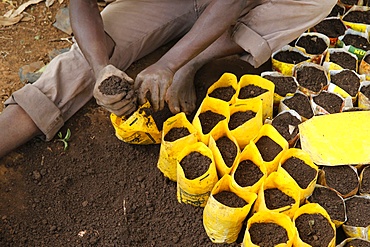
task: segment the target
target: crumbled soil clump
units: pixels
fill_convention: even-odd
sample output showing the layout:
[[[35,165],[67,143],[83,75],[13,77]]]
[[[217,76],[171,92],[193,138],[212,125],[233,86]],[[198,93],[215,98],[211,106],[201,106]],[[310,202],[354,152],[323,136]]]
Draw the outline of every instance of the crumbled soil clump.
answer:
[[[325,41],[321,38],[317,36],[313,35],[304,35],[306,36],[301,36],[297,41],[296,45],[305,49],[306,53],[315,55],[322,54],[328,47],[328,46]]]
[[[244,86],[240,89],[238,97],[240,99],[247,99],[256,97],[263,94],[264,93],[268,91],[268,90],[265,89],[255,85],[246,85],[248,86]]]
[[[298,88],[298,86],[296,82],[292,76],[279,76],[265,75],[264,78],[269,80],[273,82],[275,86],[275,93],[283,97],[290,93],[292,94],[295,93]]]
[[[323,215],[319,214],[302,214],[295,219],[295,224],[299,234],[300,239],[304,242],[312,246],[325,247],[329,246],[330,241],[335,237],[335,233],[329,222]]]
[[[292,139],[298,135],[299,131],[298,126],[301,122],[297,117],[288,112],[285,112],[278,115],[274,118],[273,119],[271,124],[275,127],[278,132],[288,141],[292,140]],[[296,127],[292,131],[292,126]]]
[[[212,161],[210,158],[198,152],[194,151],[184,157],[180,162],[180,164],[184,172],[186,178],[190,180],[192,180],[199,177],[209,170],[209,168]]]
[[[216,145],[218,148],[227,167],[232,167],[234,161],[237,155],[237,151],[238,152],[236,144],[230,139],[226,136],[223,136],[216,141]]]
[[[358,189],[359,185],[359,179],[357,174],[353,168],[349,165],[344,165],[340,166],[326,166],[320,169],[324,172],[323,175],[325,178],[326,185],[331,188],[332,188],[338,192],[342,195],[346,195],[355,190]]]
[[[359,49],[366,51],[370,49],[370,45],[368,40],[366,38],[359,35],[353,34],[345,34],[342,40],[343,41],[345,45],[351,45]]]
[[[279,145],[269,137],[267,136],[261,136],[255,144],[257,147],[264,161],[270,162],[271,161],[283,150],[281,146]]]
[[[333,93],[327,92],[322,91],[319,95],[312,97],[314,102],[318,105],[320,106],[324,109],[330,114],[337,113],[341,112],[344,100],[339,96]]]
[[[362,197],[355,196],[345,200],[347,219],[348,220],[344,223],[349,226],[364,227],[368,227],[370,224],[370,214],[363,212],[368,212],[370,205],[370,199]]]
[[[306,189],[311,182],[315,179],[317,172],[316,170],[308,165],[302,160],[298,158],[294,157],[290,157],[282,164],[282,168],[284,168],[297,183],[302,189]]]
[[[217,98],[227,102],[230,101],[236,92],[236,90],[231,86],[227,86],[229,87],[221,87],[217,88],[214,90],[209,94],[210,97]]]
[[[286,98],[283,101],[284,104],[290,109],[294,110],[301,116],[306,118],[307,119],[312,118],[314,115],[310,101],[308,97],[300,93],[295,93],[292,97]]]
[[[182,138],[183,137],[188,136],[190,133],[188,129],[184,127],[174,127],[176,128],[171,128],[164,137],[164,140],[168,142],[173,142],[177,140]]]
[[[250,160],[243,160],[243,161],[239,163],[237,169],[236,169],[234,174],[234,178],[237,184],[242,187],[246,187],[254,185],[256,183],[262,178],[263,174],[259,167]]]
[[[291,64],[297,64],[301,62],[305,61],[309,59],[309,57],[305,56],[300,53],[296,51],[292,51],[286,50],[288,51],[280,51],[275,54],[273,58],[277,60],[278,61]]]
[[[334,52],[330,54],[330,62],[336,63],[336,64],[340,65],[343,69],[347,69],[351,70],[356,71],[357,66],[357,62],[356,58],[345,52]]]
[[[229,130],[233,130],[247,122],[249,120],[255,117],[257,113],[250,110],[246,110],[248,111],[240,111],[233,113],[230,117],[229,123],[228,124]]]
[[[277,209],[294,204],[295,202],[295,200],[291,197],[286,194],[280,190],[276,188],[270,188],[272,189],[268,189],[264,190],[264,196],[266,207],[271,210]]]
[[[329,83],[328,82],[326,75],[324,71],[318,68],[311,66],[303,66],[302,68],[297,71],[297,75],[296,76],[299,86],[300,86],[309,90],[316,93],[320,92],[323,88],[325,86]]]
[[[345,91],[351,96],[354,97],[357,95],[360,85],[360,78],[353,71],[349,70],[343,70],[338,73],[331,75],[331,82],[335,84]]]
[[[221,121],[227,118],[221,114],[216,113],[209,110],[205,111],[207,112],[203,112],[199,114],[199,119],[201,123],[202,129],[203,134],[207,134]]]
[[[252,243],[258,246],[262,247],[266,247],[275,246],[282,243],[286,243],[289,239],[286,231],[283,227],[277,224],[273,223],[253,223],[250,227],[248,231],[249,231]]]
[[[247,205],[247,202],[243,199],[234,193],[230,191],[222,191],[218,193],[213,195],[213,196],[217,201],[226,206],[234,208],[241,208]]]
[[[117,76],[113,75],[101,82],[101,83],[99,86],[99,88],[100,92],[106,95],[114,95],[119,94],[124,92],[128,93],[131,89],[132,91],[132,84],[129,83],[125,80]]]

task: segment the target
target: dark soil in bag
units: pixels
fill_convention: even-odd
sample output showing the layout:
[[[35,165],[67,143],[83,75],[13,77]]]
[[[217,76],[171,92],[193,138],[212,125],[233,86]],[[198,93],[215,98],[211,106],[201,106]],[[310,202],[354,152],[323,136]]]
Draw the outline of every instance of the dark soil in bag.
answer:
[[[279,145],[269,137],[267,136],[261,136],[255,144],[257,147],[261,155],[263,160],[269,162],[271,161],[283,150],[281,146]]]
[[[366,51],[370,49],[370,45],[368,40],[366,38],[359,35],[353,34],[347,34],[343,37],[342,41],[343,41],[345,45],[351,45],[359,49],[365,50]]]
[[[234,208],[241,208],[248,204],[246,201],[234,193],[230,191],[222,191],[215,194],[213,196],[217,201],[226,206]]]
[[[286,170],[302,189],[306,189],[311,182],[315,179],[317,172],[316,170],[308,165],[302,160],[298,158],[294,157],[290,157],[282,164],[282,168]]]
[[[351,96],[354,97],[357,95],[360,85],[360,79],[356,74],[355,72],[348,70],[342,70],[342,71],[336,74],[332,74],[330,79],[332,83],[338,86],[345,91]]]
[[[184,127],[177,127],[170,129],[164,137],[164,140],[170,142],[172,142],[182,138],[183,137],[188,136],[190,133],[188,129]]]
[[[250,160],[243,160],[243,161],[239,163],[237,168],[235,171],[234,175],[234,179],[238,185],[242,187],[246,187],[254,185],[256,183],[262,178],[263,174],[259,167]]]
[[[328,16],[326,17],[336,17],[344,15],[345,12],[345,8],[344,7],[337,4],[336,4],[332,9]]]
[[[356,71],[357,66],[357,62],[356,58],[345,52],[334,52],[330,54],[330,62],[336,63],[336,64],[340,65],[343,69],[347,69],[351,70]]]
[[[303,66],[301,69],[297,70],[297,74],[296,77],[299,85],[313,92],[320,92],[323,88],[325,86],[328,84],[327,78],[324,71],[318,68],[311,66]]]
[[[288,108],[296,111],[299,115],[308,119],[314,116],[313,110],[312,109],[311,104],[308,97],[300,93],[297,93],[292,96],[292,97],[284,99],[283,102]]]
[[[309,202],[313,203],[317,203],[323,207],[327,212],[332,220],[336,220],[340,222],[344,222],[346,219],[344,201],[342,197],[335,191],[327,187],[316,186],[312,194],[308,199]]]
[[[200,113],[199,115],[199,119],[201,123],[202,129],[203,134],[208,134],[218,123],[226,118],[226,117],[221,114],[216,113],[209,110],[208,111]]]
[[[325,178],[327,186],[337,191],[342,195],[346,195],[348,194],[357,188],[358,190],[359,185],[359,181],[358,176],[354,169],[349,165],[343,165],[341,166],[324,166],[321,170],[325,172]]]
[[[366,11],[354,10],[349,12],[343,17],[343,21],[345,21],[355,23],[370,24],[370,11]]]
[[[276,116],[272,121],[272,126],[274,126],[277,131],[288,141],[292,140],[294,137],[298,135],[299,131],[298,126],[301,122],[299,119],[288,112],[284,112]],[[292,131],[291,132],[290,126],[295,126],[294,130]]]
[[[362,172],[362,177],[360,189],[360,193],[369,194],[370,196],[370,168],[368,167],[366,167]]]
[[[277,209],[294,204],[295,202],[295,200],[291,197],[286,194],[280,190],[276,188],[270,188],[272,189],[267,189],[263,191],[264,195],[266,207],[271,210]]]
[[[180,162],[180,164],[184,172],[186,178],[190,180],[200,177],[202,175],[207,172],[212,162],[212,160],[208,157],[198,152],[194,151],[184,157]]]
[[[370,85],[365,86],[361,87],[360,92],[366,96],[366,97],[370,99]]]
[[[236,92],[236,90],[231,86],[227,86],[229,87],[220,87],[213,90],[209,95],[211,97],[220,99],[227,102],[230,101],[233,96]]]
[[[358,2],[358,0],[340,0],[340,2],[346,5],[356,5]]]
[[[216,141],[216,145],[218,148],[220,152],[225,163],[229,168],[232,167],[234,161],[237,155],[238,149],[237,151],[237,147],[234,142],[227,137],[228,136],[223,136]]]
[[[318,105],[325,109],[328,112],[332,114],[333,113],[337,113],[341,112],[342,107],[344,100],[339,96],[333,93],[321,91],[319,95],[313,97],[313,101]]]
[[[370,64],[370,55],[367,55],[363,57],[363,59],[366,63]]]
[[[293,94],[294,93],[295,93],[298,87],[297,83],[295,82],[294,77],[288,76],[279,76],[265,75],[264,78],[269,80],[273,82],[275,86],[275,93],[279,95],[284,97],[285,96],[289,93]]]
[[[265,89],[255,85],[248,85],[243,87],[242,87],[239,92],[238,98],[241,99],[247,99],[256,97],[263,94],[264,93],[268,91],[268,90]]]
[[[344,247],[370,247],[370,242],[363,239],[354,239],[350,241],[345,244]]]
[[[323,34],[329,37],[330,38],[337,38],[340,36],[344,35],[347,28],[346,27],[343,22],[339,19],[334,18],[332,19],[325,19],[320,22],[312,28],[315,31]]]
[[[354,196],[345,200],[346,210],[347,216],[347,220],[345,223],[346,225],[351,226],[362,227],[366,227],[370,225],[370,216],[369,212],[370,204],[370,199],[367,198]]]
[[[255,117],[257,113],[250,110],[246,110],[248,111],[240,111],[233,113],[230,117],[229,123],[228,124],[229,130],[233,130],[247,122],[249,120]]]
[[[275,54],[273,58],[277,60],[278,61],[291,64],[297,64],[301,62],[305,61],[309,59],[309,57],[305,56],[300,53],[296,51],[292,51],[286,50],[288,51],[280,51]]]
[[[335,237],[335,233],[328,220],[323,215],[319,214],[306,214],[306,213],[299,216],[295,219],[295,224],[299,234],[300,239],[304,242],[312,246],[321,247],[325,247],[329,246],[330,241]]]
[[[273,223],[254,223],[250,225],[249,231],[252,243],[261,247],[268,247],[275,246],[281,243],[285,243],[289,240],[288,237],[286,230],[281,226],[277,224]]]
[[[306,36],[301,36],[297,41],[296,45],[305,49],[306,53],[311,54],[317,55],[319,54],[323,54],[323,53],[328,47],[328,46],[323,39],[317,36],[313,35],[304,35]]]

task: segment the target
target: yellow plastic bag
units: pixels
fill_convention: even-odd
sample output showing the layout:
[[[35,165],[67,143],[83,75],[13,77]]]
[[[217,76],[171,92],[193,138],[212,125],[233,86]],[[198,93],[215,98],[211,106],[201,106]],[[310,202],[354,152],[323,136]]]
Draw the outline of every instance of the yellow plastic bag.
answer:
[[[115,134],[117,138],[127,143],[134,144],[143,144],[141,145],[150,144],[159,144],[161,141],[161,131],[159,131],[154,120],[151,115],[151,107],[149,102],[147,102],[140,107],[129,117],[127,119],[123,117],[119,117],[112,113],[110,116],[111,122],[115,130]]]
[[[296,52],[307,58],[307,59],[303,61],[309,62],[311,59],[309,56],[305,55],[302,51],[295,47],[289,46],[291,45],[287,45],[285,46],[284,46],[279,50],[273,53],[272,56],[271,60],[272,62],[272,69],[281,73],[288,76],[293,76],[293,69],[295,65],[295,64],[288,63],[282,62],[278,60],[275,58],[277,53],[282,52],[288,51],[291,52]]]
[[[364,33],[368,31],[369,25],[364,23],[358,23],[347,21],[344,20],[347,15],[354,11],[362,12],[364,13],[370,10],[370,8],[367,6],[358,6],[357,4],[353,6],[343,15],[342,19],[343,21],[343,22],[347,27],[357,31],[360,32]]]
[[[231,169],[237,164],[239,155],[240,155],[240,149],[235,137],[230,132],[227,127],[225,130],[224,128],[222,135],[215,139],[212,135],[210,136],[209,145],[208,145],[213,154],[214,159],[219,177],[221,177],[225,175],[226,174],[230,174]],[[234,143],[236,148],[236,152],[233,163],[230,167],[226,164],[225,160],[220,151],[219,147],[217,147],[217,143],[216,143],[221,137],[226,137]]]
[[[193,144],[197,142],[197,135],[196,130],[192,124],[187,120],[185,113],[181,112],[170,118],[165,121],[163,125],[162,135],[162,139],[158,161],[157,166],[162,173],[172,181],[177,181],[177,159],[178,155],[183,148],[189,145]],[[186,128],[190,134],[174,141],[166,141],[165,138],[169,131],[175,128]]]
[[[300,207],[296,212],[293,219],[294,223],[298,217],[304,214],[320,214],[326,219],[327,219],[334,233],[334,237],[333,237],[327,246],[328,247],[335,247],[336,241],[336,229],[335,224],[331,221],[330,217],[326,211],[323,207],[316,203],[309,203]],[[295,240],[294,246],[306,247],[310,247],[312,246],[302,241],[299,235],[298,228]]]
[[[248,219],[247,224],[247,228],[244,237],[242,246],[249,247],[258,247],[260,246],[253,243],[250,235],[249,230],[251,228],[252,224],[259,223],[273,223],[278,225],[282,227],[286,230],[288,238],[288,240],[286,243],[282,243],[274,246],[277,247],[288,247],[292,246],[293,242],[295,241],[296,235],[296,230],[293,223],[290,218],[286,215],[280,213],[269,211],[264,211],[260,212],[254,213],[252,217]],[[265,234],[274,234],[269,232]]]
[[[252,146],[247,146],[241,153],[238,161],[231,171],[232,181],[232,186],[236,188],[238,191],[242,191],[246,193],[252,192],[257,194],[261,187],[267,176],[267,172],[262,159],[258,152],[254,152],[249,148]],[[235,173],[237,170],[241,162],[245,161],[249,161],[248,160],[252,162],[259,168],[263,175],[262,176],[257,182],[250,186],[243,187],[239,185],[235,179]],[[249,178],[244,178],[247,179]]]
[[[198,139],[204,143],[204,144],[208,145],[210,135],[217,139],[221,134],[223,129],[227,128],[229,119],[230,118],[229,105],[228,103],[221,100],[210,97],[206,97],[203,101],[201,105],[196,113],[192,122],[193,125],[197,131],[198,135]],[[202,124],[200,120],[199,116],[207,111],[224,116],[224,119],[218,122],[208,133],[204,133]]]
[[[292,183],[295,183],[300,193],[300,201],[302,204],[306,198],[307,197],[311,195],[315,187],[317,181],[318,175],[318,166],[315,165],[312,161],[308,153],[300,149],[294,148],[290,148],[284,152],[279,163],[279,166],[277,170],[278,173],[282,173],[288,179],[292,181]],[[306,188],[301,188],[295,180],[282,166],[288,159],[293,157],[299,159],[305,163],[305,165],[306,165],[312,168],[316,171],[316,175],[308,185]]]
[[[273,107],[274,91],[275,87],[274,83],[258,75],[244,75],[240,78],[238,91],[237,93],[238,97],[235,104],[241,103],[245,103],[250,104],[252,100],[252,104],[253,103],[253,99],[256,98],[262,100],[263,121],[268,118],[272,118],[273,111]],[[263,89],[264,89],[268,91],[264,93],[253,98],[247,99],[241,99],[239,98],[240,90],[244,87],[249,85],[254,85]]]
[[[240,148],[242,149],[253,139],[254,139],[260,130],[263,124],[262,102],[259,98],[254,98],[249,101],[249,103],[240,103],[234,104],[229,107],[230,111],[230,122],[233,114],[240,112],[244,112],[251,111],[256,113],[255,117],[238,126],[237,128],[230,130],[232,135],[236,138]]]
[[[225,88],[231,86],[235,91],[234,95],[233,96],[227,103],[232,104],[235,102],[236,98],[236,94],[238,87],[238,83],[237,78],[234,74],[230,73],[224,73],[220,78],[219,80],[214,83],[208,88],[207,93],[207,97],[211,97],[209,95],[216,89],[221,88]]]
[[[300,191],[296,184],[290,180],[287,179],[287,176],[284,176],[282,173],[272,172],[266,179],[260,189],[255,203],[253,207],[253,212],[270,211],[284,214],[292,218],[300,205]],[[264,191],[269,189],[277,189],[291,198],[295,201],[291,204],[280,208],[273,209],[269,209],[266,204],[264,193]]]
[[[211,193],[203,212],[203,225],[209,238],[210,238],[213,243],[231,243],[236,242],[244,220],[247,216],[257,196],[255,193],[239,191],[239,190],[231,186],[232,179],[230,175],[225,175],[217,182]],[[235,193],[239,197],[246,201],[246,205],[240,208],[233,208],[219,202],[212,196],[223,191],[229,191]]]
[[[191,145],[184,147],[183,151],[179,155],[177,165],[177,199],[179,203],[184,203],[189,204],[195,206],[204,207],[206,204],[209,197],[211,191],[218,180],[217,172],[213,157],[212,151],[202,142],[198,142]],[[182,159],[192,152],[198,152],[203,155],[211,159],[211,163],[208,170],[200,176],[194,179],[189,179],[185,177],[184,171],[180,163]]]

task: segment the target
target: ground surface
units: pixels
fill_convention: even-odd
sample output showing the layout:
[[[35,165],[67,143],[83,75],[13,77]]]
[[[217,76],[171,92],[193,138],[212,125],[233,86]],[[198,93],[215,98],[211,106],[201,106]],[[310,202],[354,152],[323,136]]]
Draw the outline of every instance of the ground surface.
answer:
[[[65,124],[61,131],[64,135],[69,128],[72,134],[67,151],[63,151],[63,143],[55,140],[46,143],[36,139],[18,149],[0,161],[0,246],[118,246],[123,247],[150,246],[223,246],[212,244],[205,232],[202,222],[203,209],[176,202],[176,183],[166,180],[156,166],[159,152],[159,145],[144,146],[130,145],[117,139],[109,119],[109,114],[97,106],[93,100]],[[0,98],[2,102],[8,98],[12,92],[22,87],[18,74],[19,67],[41,60],[48,63],[48,53],[53,50],[68,47],[69,43],[59,39],[70,37],[53,26],[56,11],[64,5],[54,4],[49,10],[42,2],[26,10],[36,18],[32,21],[19,23],[13,26],[0,28]],[[256,70],[244,62],[232,59],[214,62],[204,67],[196,76],[199,103],[207,87],[216,80],[225,72],[232,72],[239,76],[246,73],[257,74],[269,68],[269,63]],[[171,46],[167,45],[129,67],[128,74],[134,78],[138,72],[153,62]],[[8,1],[1,1],[0,6],[1,16],[10,6]]]

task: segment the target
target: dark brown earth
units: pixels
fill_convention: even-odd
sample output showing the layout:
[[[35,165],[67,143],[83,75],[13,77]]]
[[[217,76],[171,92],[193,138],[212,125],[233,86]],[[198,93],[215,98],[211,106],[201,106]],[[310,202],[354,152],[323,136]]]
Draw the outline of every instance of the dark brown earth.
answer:
[[[234,193],[229,191],[222,191],[212,196],[219,202],[229,207],[238,208],[245,207],[243,206],[247,205],[247,202]]]
[[[345,200],[346,209],[347,217],[347,221],[344,223],[349,226],[366,227],[370,225],[370,215],[368,214],[363,214],[364,210],[367,210],[370,202],[370,199],[365,197],[355,196],[356,197],[351,197]]]
[[[304,35],[299,38],[296,43],[296,46],[301,47],[305,49],[306,53],[314,55],[321,54],[327,49],[328,49],[328,46],[323,39],[317,36],[313,35]]]
[[[350,241],[343,246],[345,247],[370,247],[370,242],[365,240],[359,239],[354,239]]]
[[[298,126],[301,122],[296,116],[294,116],[289,112],[285,112],[280,114],[273,118],[272,123],[271,123],[282,136],[289,142],[293,140],[298,134],[299,131]],[[295,126],[294,130],[292,132],[289,127],[290,126]]]
[[[230,130],[233,130],[245,123],[256,116],[256,112],[250,111],[252,110],[248,110],[246,111],[240,111],[233,113],[230,117],[230,119],[228,125]]]
[[[210,158],[196,151],[193,151],[187,155],[179,162],[181,166],[184,171],[185,177],[190,180],[192,180],[199,177],[205,173],[209,168],[210,165],[212,161]]]
[[[353,11],[348,12],[343,18],[343,20],[349,22],[366,24],[370,24],[369,19],[370,15],[370,11],[353,10]]]
[[[246,85],[248,86],[244,86],[241,88],[240,89],[238,96],[239,99],[247,99],[256,97],[263,94],[264,93],[268,91],[268,90],[265,89],[255,85]]]
[[[312,97],[313,101],[324,109],[329,113],[338,113],[342,111],[344,101],[341,97],[334,93],[333,93],[322,91],[316,96]]]
[[[226,117],[221,114],[207,110],[207,111],[200,113],[199,116],[198,116],[201,123],[202,129],[203,134],[208,134],[218,123],[226,118]]]
[[[370,194],[370,168],[364,168],[361,173],[362,173],[360,187],[360,193],[369,194]]]
[[[234,174],[234,178],[237,184],[242,187],[252,186],[256,183],[262,178],[263,174],[259,167],[250,160],[242,160],[238,165],[236,169]]]
[[[263,160],[269,162],[271,161],[283,150],[282,147],[269,137],[267,136],[263,136],[259,138],[256,143],[255,143],[261,155]]]
[[[296,79],[297,77],[298,85],[304,89],[308,90],[313,93],[318,93],[328,84],[328,80],[324,70],[313,66],[302,66],[301,68],[297,70]]]
[[[226,101],[226,102],[230,101],[232,97],[233,97],[236,92],[236,90],[231,86],[227,86],[229,87],[221,87],[217,88],[210,93],[209,96],[212,97],[220,99]]]
[[[307,119],[311,118],[314,114],[309,100],[308,97],[300,93],[295,93],[292,97],[288,97],[284,99],[283,100],[283,104],[284,104],[290,109],[294,110],[301,116]]]
[[[313,27],[312,30],[320,33],[324,34],[330,38],[337,38],[341,36],[342,35],[344,35],[347,28],[346,27],[340,18],[333,18],[329,19],[325,19]]]
[[[280,51],[275,54],[273,58],[277,60],[278,61],[291,64],[297,64],[301,62],[305,61],[309,59],[309,57],[305,56],[300,53],[296,51],[292,51],[289,50],[285,51]]]
[[[298,158],[294,157],[292,157],[288,159],[282,164],[282,166],[297,183],[302,189],[306,189],[311,182],[315,179],[317,172],[316,170],[308,165],[302,160]]]
[[[346,52],[335,51],[337,52],[330,53],[329,60],[331,62],[335,63],[339,65],[344,69],[347,69],[357,71],[357,63],[358,63],[355,57],[352,56]]]
[[[292,76],[279,76],[265,75],[264,78],[269,80],[273,82],[275,86],[275,93],[283,97],[287,95],[289,93],[295,93],[298,87],[298,86],[294,77]]]
[[[277,188],[272,188],[270,189],[265,189],[263,193],[264,193],[264,197],[266,205],[267,208],[271,210],[280,208],[291,205],[295,203],[295,200],[291,197],[286,194]]]
[[[216,145],[219,150],[226,165],[226,166],[230,168],[233,164],[238,153],[237,147],[233,141],[226,136],[223,136],[216,141]]]
[[[171,128],[164,137],[164,140],[170,142],[176,141],[177,140],[190,134],[189,130],[187,128],[183,127],[178,127],[180,128]]]
[[[353,34],[345,34],[342,40],[343,41],[345,45],[351,45],[359,49],[366,51],[370,49],[370,45],[368,40],[366,38],[359,35]]]
[[[99,88],[100,92],[106,95],[112,95],[119,94],[124,92],[128,93],[133,88],[133,84],[129,84],[128,81],[125,80],[120,78],[121,77],[115,76],[114,75],[106,79],[100,84]]]
[[[338,73],[331,75],[330,79],[331,83],[335,84],[346,92],[353,97],[357,95],[360,85],[360,79],[356,74],[356,73],[350,70],[343,70]]]
[[[360,92],[361,90],[361,94],[362,93],[368,98],[370,98],[370,85],[365,86],[361,87]]]
[[[251,239],[252,243],[262,247],[275,246],[279,244],[280,243],[286,243],[288,240],[288,238],[286,230],[281,226],[274,223],[253,223],[249,229],[249,232],[251,236]]]
[[[343,15],[345,11],[345,7],[338,4],[336,4],[333,8],[329,15],[327,16],[330,17],[336,17],[341,16]]]

